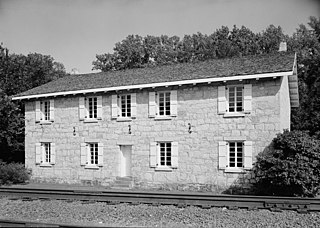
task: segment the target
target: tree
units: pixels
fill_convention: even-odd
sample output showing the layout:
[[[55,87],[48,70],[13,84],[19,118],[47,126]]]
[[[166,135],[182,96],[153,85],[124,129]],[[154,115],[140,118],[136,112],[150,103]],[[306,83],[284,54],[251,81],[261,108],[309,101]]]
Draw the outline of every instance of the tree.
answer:
[[[304,25],[300,25],[296,32],[293,34],[292,38],[288,41],[290,49],[297,52],[298,62],[299,95],[300,102],[300,106],[298,109],[294,109],[292,113],[292,121],[291,125],[293,130],[308,130],[311,135],[316,135],[320,140],[320,68],[320,44],[319,37],[315,31],[316,30],[310,30]],[[317,29],[320,25],[320,21],[314,18],[312,21],[312,26]]]
[[[54,59],[50,56],[37,53],[33,53],[26,55],[9,54],[9,50],[1,45],[0,46],[0,160],[24,162],[24,106],[20,101],[12,102],[11,97],[12,95],[17,94],[48,82],[65,76],[66,74],[63,64],[54,61]]]

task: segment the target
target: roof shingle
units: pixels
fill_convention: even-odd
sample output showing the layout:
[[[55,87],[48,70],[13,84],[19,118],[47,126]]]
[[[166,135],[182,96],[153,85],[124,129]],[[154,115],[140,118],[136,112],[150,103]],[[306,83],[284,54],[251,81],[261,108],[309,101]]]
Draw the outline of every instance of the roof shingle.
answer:
[[[283,53],[267,54],[261,55],[210,60],[201,62],[176,64],[144,68],[131,69],[120,71],[93,73],[67,76],[24,92],[14,96],[15,97],[44,94],[59,92],[104,88],[133,85],[180,81],[186,80],[212,78],[237,76],[242,75],[247,75],[267,73],[285,72],[292,71],[294,60],[294,53],[281,52]]]

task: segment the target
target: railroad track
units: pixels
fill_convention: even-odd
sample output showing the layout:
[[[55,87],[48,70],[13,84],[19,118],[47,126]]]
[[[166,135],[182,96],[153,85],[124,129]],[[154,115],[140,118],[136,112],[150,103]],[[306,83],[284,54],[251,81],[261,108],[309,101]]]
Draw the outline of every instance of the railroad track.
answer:
[[[230,195],[213,195],[206,193],[182,193],[160,192],[125,191],[99,191],[77,190],[68,190],[56,189],[52,190],[31,188],[0,187],[0,196],[7,197],[13,200],[20,199],[25,201],[38,200],[65,200],[69,202],[77,200],[85,203],[104,202],[110,204],[128,203],[135,204],[151,204],[156,206],[161,205],[176,205],[177,207],[198,206],[203,208],[220,207],[225,207],[229,209],[234,209],[243,208],[251,210],[258,209],[269,209],[273,211],[290,210],[295,210],[301,213],[307,213],[313,211],[320,211],[320,198],[271,197],[267,196]]]

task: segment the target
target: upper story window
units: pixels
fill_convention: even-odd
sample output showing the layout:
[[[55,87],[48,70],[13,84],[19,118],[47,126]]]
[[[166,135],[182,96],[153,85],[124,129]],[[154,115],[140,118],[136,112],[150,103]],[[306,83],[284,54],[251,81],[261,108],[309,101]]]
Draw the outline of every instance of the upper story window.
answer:
[[[154,117],[157,119],[164,119],[168,118],[170,119],[172,117],[177,116],[177,93],[176,89],[171,91],[167,91],[149,92],[149,117]]]
[[[228,112],[240,112],[244,111],[243,108],[243,91],[244,87],[242,86],[231,86],[227,88],[228,90],[228,106],[227,108]]]
[[[49,124],[54,121],[54,100],[52,99],[50,100],[36,101],[36,122],[46,123],[50,123]]]
[[[223,114],[225,118],[226,117],[231,117],[244,116],[244,114],[249,113],[251,112],[252,108],[252,85],[250,84],[246,84],[245,85],[241,85],[219,86],[218,89],[218,114]]]
[[[87,113],[86,117],[90,119],[97,119],[98,115],[97,116],[98,111],[97,102],[98,98],[96,97],[87,97],[89,98],[85,98],[86,104],[86,115]]]
[[[158,98],[158,103],[157,101],[158,107],[158,115],[161,116],[170,116],[171,114],[170,105],[171,97],[170,99],[171,93],[169,92],[158,92],[157,96]]]
[[[120,95],[120,100],[119,98],[120,104],[120,116],[123,117],[131,117],[131,95],[129,94],[125,95]]]
[[[55,143],[49,142],[43,142],[39,143],[36,143],[36,164],[40,164],[40,166],[50,166],[54,164],[55,164]]]
[[[112,118],[117,119],[117,121],[130,121],[133,119],[131,118],[136,118],[137,112],[136,93],[132,93],[130,94],[126,94],[112,95]]]
[[[86,122],[94,122],[100,119],[102,119],[102,96],[89,96],[87,97],[80,97],[79,100],[79,116],[80,120],[84,120]]]

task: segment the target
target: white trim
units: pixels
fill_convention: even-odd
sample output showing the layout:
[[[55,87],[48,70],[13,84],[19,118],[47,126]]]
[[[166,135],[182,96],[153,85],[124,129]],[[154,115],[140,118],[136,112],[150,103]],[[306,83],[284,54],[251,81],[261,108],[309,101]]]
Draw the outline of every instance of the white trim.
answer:
[[[140,89],[147,88],[152,88],[166,86],[170,86],[192,84],[217,82],[226,81],[230,81],[261,78],[278,77],[293,75],[293,71],[285,71],[287,72],[266,73],[262,74],[242,75],[223,77],[208,78],[200,79],[187,80],[168,82],[155,83],[145,84],[134,85],[122,86],[112,87],[93,89],[80,90],[61,92],[49,93],[45,94],[31,95],[17,97],[13,97],[12,100],[18,100],[27,99],[56,96],[64,95],[71,95],[91,93],[104,92],[114,91],[121,90]]]

